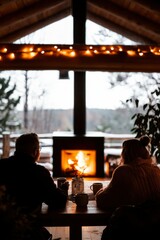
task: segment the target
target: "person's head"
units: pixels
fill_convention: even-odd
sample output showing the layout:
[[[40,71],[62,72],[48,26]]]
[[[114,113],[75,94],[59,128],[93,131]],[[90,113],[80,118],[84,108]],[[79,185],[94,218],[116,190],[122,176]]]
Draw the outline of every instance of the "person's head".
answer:
[[[148,147],[150,143],[150,138],[147,136],[142,136],[142,137],[138,139],[138,138],[129,139],[124,141],[122,147],[122,154],[121,152],[122,161],[125,163],[130,163],[138,159],[148,159],[150,158],[150,154],[148,150]]]
[[[17,138],[15,146],[16,150],[15,151],[15,155],[28,155],[33,157],[36,162],[39,159],[40,155],[40,145],[38,135],[35,133],[25,133],[27,134],[23,134]]]

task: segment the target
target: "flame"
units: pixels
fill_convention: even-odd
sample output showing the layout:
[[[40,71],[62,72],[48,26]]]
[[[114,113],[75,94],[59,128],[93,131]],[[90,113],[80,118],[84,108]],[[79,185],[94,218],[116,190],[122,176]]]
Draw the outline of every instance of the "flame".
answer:
[[[76,156],[77,161],[77,165],[75,167],[79,172],[83,173],[86,168],[87,168],[87,163],[86,165],[87,158],[86,158],[84,153],[81,151],[80,150]]]
[[[62,156],[61,154],[62,160],[62,171],[64,171],[64,173],[69,175],[72,176],[87,176],[89,175],[94,176],[96,173],[96,151],[94,150],[83,150],[81,149],[77,150],[65,149],[67,150],[62,150]]]
[[[87,167],[88,156],[86,156],[86,155],[83,151],[79,151],[75,157],[75,160],[73,160],[69,158],[68,160],[68,164],[73,166],[74,169],[78,171],[78,175],[79,175],[85,172],[85,170]]]
[[[68,164],[70,165],[74,164],[74,161],[72,159],[68,159]]]

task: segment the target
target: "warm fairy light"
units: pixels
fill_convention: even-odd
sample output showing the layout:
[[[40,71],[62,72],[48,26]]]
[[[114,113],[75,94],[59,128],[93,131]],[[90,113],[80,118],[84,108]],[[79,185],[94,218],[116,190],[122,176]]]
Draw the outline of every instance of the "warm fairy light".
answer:
[[[41,52],[42,50],[43,49],[38,47],[37,50],[37,52]]]
[[[14,53],[10,53],[9,56],[10,59],[15,59],[15,54]]]
[[[31,59],[37,55],[37,53],[36,52],[33,52],[29,53],[22,53],[22,58],[25,59]]]
[[[154,52],[155,55],[160,55],[160,51],[156,51],[158,52]]]
[[[89,50],[86,50],[85,54],[87,55],[91,55],[93,53]]]
[[[94,50],[94,53],[97,54],[99,52],[96,50]]]
[[[108,50],[105,52],[108,54],[110,54],[110,51]]]
[[[61,51],[61,54],[65,56],[69,55],[67,54],[69,53],[65,50]]]
[[[105,45],[104,47],[103,45],[101,49],[103,50],[101,51],[103,51],[107,50],[106,49]]]
[[[145,53],[141,52],[140,51],[139,56],[143,56],[144,54]]]
[[[150,48],[150,51],[156,55],[160,55],[160,48],[154,47],[155,48]]]
[[[76,52],[74,51],[73,50],[70,54],[71,58],[72,57],[76,56]]]
[[[119,51],[122,52],[123,50],[123,48],[121,47],[119,47]]]
[[[128,50],[127,53],[129,56],[136,56],[136,52],[132,50]]]
[[[37,54],[36,52],[31,52],[30,55],[31,58],[35,57]]]
[[[33,47],[24,47],[23,50],[23,52],[32,52],[33,51]]]
[[[3,48],[1,52],[4,53],[6,53],[8,51],[7,48]]]
[[[44,52],[46,56],[52,56],[53,55],[53,51],[46,51],[48,52]]]

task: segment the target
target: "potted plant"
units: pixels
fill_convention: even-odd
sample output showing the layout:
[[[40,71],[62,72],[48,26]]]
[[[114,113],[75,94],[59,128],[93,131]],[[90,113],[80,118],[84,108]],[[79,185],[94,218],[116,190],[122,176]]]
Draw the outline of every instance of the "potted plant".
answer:
[[[132,116],[132,118],[134,121],[134,125],[132,129],[131,128],[131,132],[136,134],[136,138],[146,134],[147,135],[151,137],[151,155],[156,157],[157,163],[160,163],[160,98],[159,100],[160,92],[160,87],[158,87],[153,91],[151,93],[150,98],[148,98],[148,102],[143,105],[142,111],[137,113]],[[140,100],[136,99],[135,104],[138,109],[139,106],[139,101]]]

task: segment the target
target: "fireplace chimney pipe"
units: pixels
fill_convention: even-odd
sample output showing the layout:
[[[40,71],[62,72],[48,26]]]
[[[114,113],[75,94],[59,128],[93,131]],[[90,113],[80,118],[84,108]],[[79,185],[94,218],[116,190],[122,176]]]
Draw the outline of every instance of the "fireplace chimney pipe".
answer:
[[[85,78],[85,71],[74,71],[74,107],[73,126],[74,134],[77,135],[85,135],[86,133],[86,99]],[[86,0],[72,0],[72,4],[73,24],[73,40],[74,44],[85,44],[85,36],[86,28],[85,30],[86,16]]]

